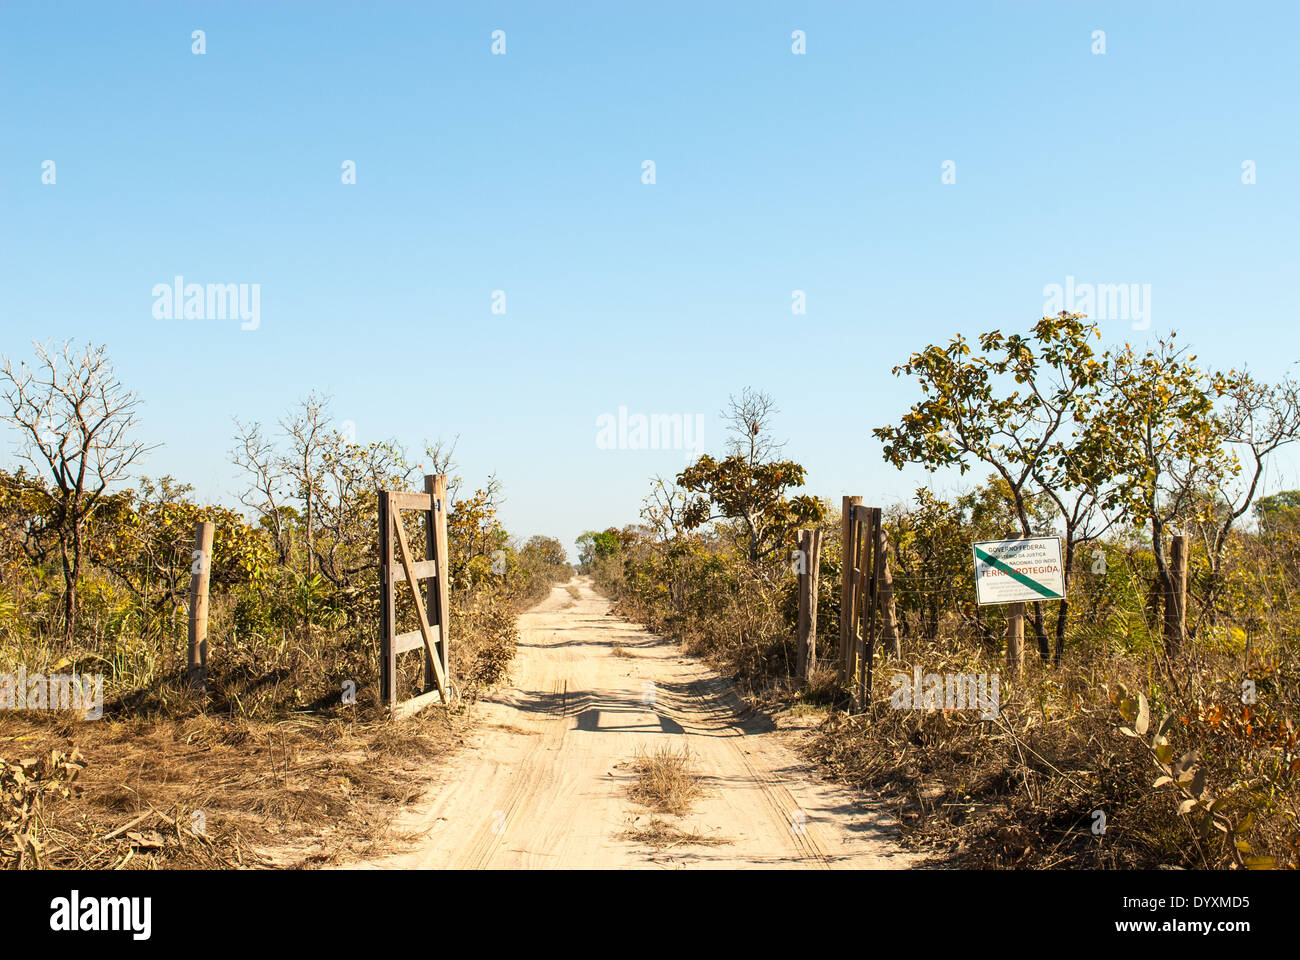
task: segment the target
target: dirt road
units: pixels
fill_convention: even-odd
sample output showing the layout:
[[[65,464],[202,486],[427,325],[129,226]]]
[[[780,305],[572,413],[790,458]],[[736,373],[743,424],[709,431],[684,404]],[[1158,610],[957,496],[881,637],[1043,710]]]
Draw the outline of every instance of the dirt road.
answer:
[[[398,822],[398,828],[424,837],[414,851],[365,864],[382,868],[840,867],[905,868],[913,858],[895,847],[883,818],[852,792],[818,780],[769,723],[744,713],[730,685],[667,641],[610,613],[611,604],[578,579],[576,601],[561,587],[520,619],[521,643],[512,671],[513,685],[478,706],[483,723],[445,769],[425,801]],[[705,793],[683,817],[661,817],[682,831],[721,841],[711,845],[679,844],[665,848],[624,838],[629,829],[646,826],[654,816],[627,797],[635,755],[667,743],[677,750],[688,748]]]

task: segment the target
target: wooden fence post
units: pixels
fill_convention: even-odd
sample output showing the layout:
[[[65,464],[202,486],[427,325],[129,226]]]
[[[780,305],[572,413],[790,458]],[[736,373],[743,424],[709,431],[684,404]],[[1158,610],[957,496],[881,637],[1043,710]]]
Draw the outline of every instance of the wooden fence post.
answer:
[[[850,672],[855,639],[853,633],[856,606],[855,583],[855,554],[857,526],[854,519],[854,508],[862,503],[862,496],[843,496],[842,501],[842,543],[840,629],[840,667],[841,679],[846,683],[852,680]]]
[[[863,701],[869,632],[865,628],[868,608],[875,600],[874,558],[875,540],[874,530],[877,511],[873,508],[857,506],[853,510],[855,522],[853,530],[854,551],[857,565],[857,571],[850,629],[850,674],[854,688],[854,698],[855,708],[860,708]],[[859,638],[859,627],[864,630]]]
[[[195,529],[189,600],[189,615],[187,673],[191,687],[207,693],[207,644],[211,558],[215,527],[214,522],[200,521]]]
[[[820,558],[823,536],[822,530],[818,528],[812,531],[811,546],[809,592],[809,626],[808,667],[810,675],[817,667],[817,646],[818,606],[820,574]]]
[[[877,589],[882,620],[881,625],[881,637],[883,646],[890,655],[896,657],[901,656],[901,647],[898,634],[892,577],[888,551],[889,547],[888,536],[882,523],[878,521],[876,526],[877,550],[876,555],[879,559],[879,568],[877,574]]]
[[[437,520],[440,505],[437,498],[436,479],[433,475],[425,475],[424,480],[424,488],[431,498],[431,506],[425,517],[425,558],[436,562],[438,557],[437,528]],[[430,624],[440,623],[440,639],[436,646],[440,666],[444,667],[444,677],[446,662],[445,625],[441,619],[441,607],[439,601],[439,586],[435,571],[435,579],[427,583],[425,600],[426,616]],[[435,689],[435,668],[429,651],[425,649],[425,663],[424,668],[425,692]]]
[[[450,690],[451,677],[450,658],[450,589],[449,558],[447,532],[447,475],[440,474],[425,477],[425,487],[432,499],[433,546],[436,550],[436,575],[433,587],[437,597],[438,620],[440,627],[440,645],[442,672]]]
[[[820,529],[799,531],[798,547],[804,568],[799,577],[798,662],[798,676],[805,681],[816,668],[816,639],[820,552],[822,533]]]
[[[1023,674],[1024,654],[1024,615],[1025,605],[1022,601],[1007,605],[1006,650],[1007,669],[1014,678],[1018,678]]]
[[[874,660],[877,620],[879,610],[883,539],[881,535],[882,519],[881,507],[867,508],[868,518],[865,523],[862,565],[863,577],[859,582],[862,590],[863,616],[862,662],[858,665],[858,709],[870,708],[874,674]]]
[[[1171,590],[1166,599],[1165,622],[1166,652],[1171,655],[1181,652],[1186,636],[1186,608],[1188,561],[1186,536],[1179,535],[1172,538],[1169,564],[1168,567],[1171,581]]]
[[[378,496],[380,610],[379,624],[381,643],[380,685],[382,702],[391,709],[396,702],[396,647],[391,641],[395,634],[396,615],[395,610],[392,533],[393,513],[389,491],[379,491]],[[400,521],[400,510],[396,518]]]
[[[798,601],[797,642],[797,676],[801,679],[806,679],[808,674],[809,616],[809,597],[810,591],[808,569],[808,559],[810,552],[811,530],[799,530],[797,534],[797,559],[801,568],[797,571]]]

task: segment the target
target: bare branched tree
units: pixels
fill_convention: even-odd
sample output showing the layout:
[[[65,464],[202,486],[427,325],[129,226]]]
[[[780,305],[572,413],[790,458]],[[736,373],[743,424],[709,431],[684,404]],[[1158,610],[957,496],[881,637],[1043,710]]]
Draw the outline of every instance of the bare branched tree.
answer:
[[[406,462],[404,453],[395,441],[362,445],[353,442],[337,431],[333,431],[321,460],[321,490],[316,502],[317,523],[320,535],[315,541],[314,553],[318,571],[345,597],[351,599],[369,589],[374,577],[357,578],[359,574],[375,571],[378,565],[378,552],[375,532],[378,528],[378,507],[376,493],[381,490],[404,489],[410,483],[411,467]]]
[[[454,459],[455,450],[460,438],[458,434],[449,441],[441,438],[426,446],[425,453],[431,462],[429,467],[431,474],[448,476],[447,499],[449,505],[456,502],[460,479],[455,473],[457,465]]]
[[[0,388],[6,402],[0,417],[17,428],[22,436],[21,458],[53,479],[54,512],[64,581],[64,640],[70,643],[75,635],[77,616],[77,586],[81,569],[84,530],[109,486],[128,477],[132,465],[153,448],[130,438],[137,425],[138,398],[118,380],[104,347],[88,344],[82,353],[75,354],[69,341],[56,348],[36,344],[36,363],[14,365],[8,357],[0,358]]]
[[[1244,463],[1240,486],[1235,491],[1220,481],[1217,491],[1223,502],[1223,514],[1206,543],[1213,573],[1219,575],[1224,547],[1233,526],[1252,506],[1259,491],[1270,456],[1280,448],[1300,440],[1300,385],[1289,377],[1274,385],[1260,382],[1245,373],[1233,373],[1225,390],[1228,403],[1222,417],[1224,440]]]
[[[1190,631],[1193,636],[1200,632],[1204,621],[1212,621],[1217,613],[1217,601],[1223,585],[1223,565],[1225,550],[1234,526],[1254,504],[1271,458],[1279,449],[1300,440],[1300,385],[1288,376],[1276,384],[1260,382],[1247,373],[1233,371],[1221,391],[1226,402],[1219,419],[1223,441],[1234,458],[1237,469],[1217,478],[1213,491],[1215,500],[1197,523],[1209,562],[1200,618]]]
[[[787,490],[802,487],[806,470],[794,461],[775,459],[786,444],[774,438],[771,421],[777,410],[771,396],[747,387],[738,398],[734,394],[722,416],[730,434],[727,457],[720,461],[707,454],[678,474],[676,484],[688,499],[677,514],[677,523],[687,531],[717,520],[731,521],[730,530],[742,540],[749,560],[765,577],[776,570],[760,570],[764,559],[782,549],[789,541],[797,524],[821,520],[822,507],[816,499],[808,496],[786,497]]]
[[[650,493],[644,500],[640,515],[661,541],[673,541],[686,532],[683,515],[690,502],[688,494],[672,479],[656,475],[653,479]]]
[[[300,402],[298,409],[280,423],[289,443],[290,452],[282,459],[282,466],[305,508],[304,534],[306,539],[307,573],[310,578],[315,572],[314,533],[316,507],[323,480],[321,457],[332,436],[332,418],[328,411],[329,397],[319,395],[313,392]]]
[[[779,412],[772,397],[765,393],[746,386],[739,397],[733,395],[729,399],[729,407],[721,415],[731,436],[728,442],[728,452],[733,455],[742,456],[750,467],[774,458],[785,446],[785,441],[777,441],[772,432],[772,418]]]
[[[265,435],[260,424],[255,422],[245,424],[236,419],[235,424],[237,431],[234,448],[231,453],[232,462],[249,474],[249,487],[238,496],[241,503],[262,517],[274,540],[278,563],[286,564],[289,554],[289,541],[283,502],[286,478],[273,442]]]

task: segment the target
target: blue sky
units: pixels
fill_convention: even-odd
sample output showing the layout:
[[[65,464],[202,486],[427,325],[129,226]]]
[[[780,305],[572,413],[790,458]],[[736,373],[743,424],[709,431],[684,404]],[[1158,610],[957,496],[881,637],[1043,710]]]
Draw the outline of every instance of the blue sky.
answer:
[[[924,471],[886,468],[869,428],[894,420],[915,398],[913,385],[888,374],[913,351],[962,331],[1026,329],[1041,314],[1048,283],[1149,283],[1150,330],[1121,317],[1102,321],[1107,342],[1140,341],[1175,327],[1206,362],[1278,378],[1300,357],[1295,295],[1300,200],[1300,7],[1294,4],[1095,3],[891,4],[503,4],[5,3],[0,6],[0,354],[28,357],[33,338],[105,342],[123,380],[142,396],[143,438],[163,444],[144,469],[194,482],[201,497],[229,501],[239,479],[228,461],[233,417],[275,422],[297,397],[319,389],[362,441],[393,437],[418,452],[425,440],[459,435],[460,471],[471,485],[495,471],[506,487],[504,518],[512,532],[573,538],[584,529],[634,521],[651,475],[681,469],[682,452],[598,449],[595,420],[605,412],[704,414],[706,449],[721,448],[718,410],[746,385],[773,394],[788,454],[808,466],[809,492],[889,504],[929,481]],[[180,274],[188,282],[261,284],[260,327],[246,332],[233,320],[156,320],[152,289]],[[1300,460],[1282,460],[1269,486],[1300,486]],[[792,315],[792,291],[805,291],[807,314]],[[505,31],[506,54],[492,55],[492,31]],[[806,55],[792,53],[792,31],[806,32]],[[506,314],[491,312],[494,290],[505,291]],[[56,161],[56,183],[41,183],[45,160]],[[356,184],[340,182],[346,160],[356,162]],[[1257,183],[1242,184],[1242,162],[1254,162]],[[1106,53],[1093,54],[1093,31],[1105,31]],[[655,184],[642,183],[643,161],[655,161]],[[191,52],[196,29],[205,31],[206,53]],[[12,434],[6,434],[0,463],[12,464]],[[955,163],[956,183],[942,183],[944,161]]]

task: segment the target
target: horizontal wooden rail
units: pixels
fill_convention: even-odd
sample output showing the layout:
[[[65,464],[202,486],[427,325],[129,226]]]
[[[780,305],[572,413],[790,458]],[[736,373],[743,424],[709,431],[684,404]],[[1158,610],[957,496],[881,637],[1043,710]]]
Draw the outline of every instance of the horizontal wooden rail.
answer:
[[[439,690],[434,689],[392,706],[390,714],[393,719],[400,719],[416,715],[422,710],[435,703],[444,702]]]
[[[424,647],[423,635],[420,629],[399,634],[393,639],[394,652],[399,654],[411,650]],[[441,627],[437,625],[429,625],[434,644],[441,643]]]
[[[437,578],[437,560],[425,560],[413,562],[412,567],[416,580],[421,581]],[[394,581],[398,583],[406,581],[405,569],[399,564],[394,565],[393,571]]]
[[[395,491],[388,491],[391,505],[397,509],[428,511],[432,510],[432,498],[429,494]]]

